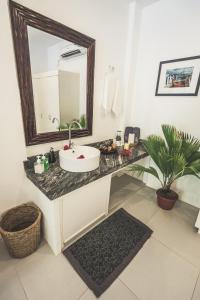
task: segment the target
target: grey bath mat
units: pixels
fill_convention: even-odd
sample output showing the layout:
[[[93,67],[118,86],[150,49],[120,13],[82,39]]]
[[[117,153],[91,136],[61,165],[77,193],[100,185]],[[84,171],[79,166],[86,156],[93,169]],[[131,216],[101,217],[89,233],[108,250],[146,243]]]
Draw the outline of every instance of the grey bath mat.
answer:
[[[105,220],[66,249],[65,249],[63,253],[67,258],[73,267],[88,286],[94,293],[98,297],[109,287],[122,271],[129,263],[141,248],[145,242],[152,234],[152,230],[129,214],[124,209],[120,209]]]

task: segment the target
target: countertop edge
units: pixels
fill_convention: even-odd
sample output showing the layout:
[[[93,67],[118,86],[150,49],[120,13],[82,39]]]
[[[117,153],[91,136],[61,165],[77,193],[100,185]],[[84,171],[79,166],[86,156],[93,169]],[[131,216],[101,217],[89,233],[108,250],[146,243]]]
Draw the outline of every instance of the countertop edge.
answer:
[[[97,169],[91,172],[87,173],[79,173],[67,172],[68,174],[59,166],[59,151],[55,152],[57,158],[56,163],[51,165],[49,171],[43,175],[35,174],[33,168],[34,168],[35,156],[28,157],[26,161],[23,162],[26,176],[50,201],[55,200],[67,194],[93,182],[106,176],[121,170],[138,161],[148,156],[148,153],[144,150],[143,145],[143,140],[140,139],[138,144],[134,151],[135,155],[129,156],[130,157],[122,156],[119,160],[119,153],[117,156],[114,154],[106,155],[102,154],[100,159],[101,163]],[[91,146],[98,149],[102,145],[110,145],[112,142],[112,138],[104,141],[93,143],[88,144],[87,146]]]
[[[144,154],[139,155],[132,160],[123,165],[119,167],[114,168],[109,170],[104,174],[100,174],[95,177],[95,179],[93,179],[90,181],[84,181],[80,183],[75,187],[77,188],[69,188],[69,190],[67,192],[61,193],[55,197],[54,197],[50,195],[44,190],[43,190],[41,186],[39,186],[35,180],[25,171],[27,177],[42,193],[51,201],[55,200],[67,194],[80,188],[97,180],[113,173],[128,166],[137,161],[144,158],[149,156],[147,152],[142,153]],[[53,191],[51,191],[51,194],[53,194]]]

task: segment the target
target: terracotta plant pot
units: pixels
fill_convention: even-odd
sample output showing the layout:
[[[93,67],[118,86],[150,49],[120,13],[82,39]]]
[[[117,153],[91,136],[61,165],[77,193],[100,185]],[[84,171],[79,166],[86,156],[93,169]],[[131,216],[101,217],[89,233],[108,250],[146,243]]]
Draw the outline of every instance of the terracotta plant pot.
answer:
[[[171,190],[167,193],[161,189],[159,189],[156,191],[157,197],[157,202],[160,208],[167,210],[171,210],[173,207],[175,203],[178,198],[178,194],[175,192]]]

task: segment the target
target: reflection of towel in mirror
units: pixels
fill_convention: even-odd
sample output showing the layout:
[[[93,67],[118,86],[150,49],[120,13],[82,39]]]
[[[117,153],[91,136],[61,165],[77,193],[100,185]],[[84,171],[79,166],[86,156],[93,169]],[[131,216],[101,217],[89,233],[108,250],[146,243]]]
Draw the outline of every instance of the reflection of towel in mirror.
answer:
[[[103,101],[102,106],[106,114],[111,112],[111,111],[117,116],[118,116],[120,111],[119,106],[118,100],[119,92],[119,81],[113,72],[108,72],[105,77],[104,88]]]

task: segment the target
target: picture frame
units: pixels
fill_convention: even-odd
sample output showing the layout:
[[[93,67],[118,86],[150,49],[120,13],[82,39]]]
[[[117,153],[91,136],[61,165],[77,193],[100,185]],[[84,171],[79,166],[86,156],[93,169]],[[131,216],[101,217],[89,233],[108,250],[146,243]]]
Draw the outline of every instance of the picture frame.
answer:
[[[160,62],[159,67],[157,82],[155,95],[158,96],[197,96],[198,94],[200,83],[200,56],[194,56],[192,57],[188,57],[170,60],[162,61]]]

